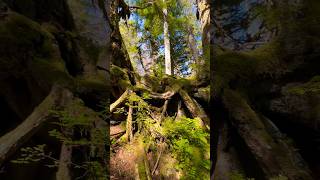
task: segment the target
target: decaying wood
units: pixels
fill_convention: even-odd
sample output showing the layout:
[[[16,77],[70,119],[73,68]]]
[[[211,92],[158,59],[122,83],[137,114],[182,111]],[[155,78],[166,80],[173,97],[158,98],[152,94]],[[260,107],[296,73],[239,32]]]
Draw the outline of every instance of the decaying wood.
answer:
[[[56,179],[59,180],[70,180],[72,179],[70,169],[70,167],[69,167],[72,162],[72,146],[65,143],[63,143],[61,149],[59,163],[58,170],[56,174]]]
[[[127,89],[115,102],[110,105],[110,111],[111,113],[115,111],[116,109],[117,108],[127,99],[129,94],[129,90]]]
[[[210,120],[206,113],[205,112],[202,108],[193,98],[189,96],[187,92],[181,89],[180,91],[179,89],[179,93],[184,103],[189,111],[193,117],[194,118],[200,118],[202,121],[202,126],[205,128],[210,129]]]
[[[268,179],[275,177],[281,174],[291,179],[302,179],[307,180],[312,179],[310,171],[303,161],[299,158],[299,154],[288,146],[286,142],[285,142],[280,139],[275,139],[267,130],[261,119],[259,117],[251,108],[246,101],[236,92],[232,90],[225,90],[223,97],[223,102],[225,106],[228,110],[231,117],[232,123],[241,137],[244,141],[248,149],[252,154],[257,162],[260,168],[263,172],[265,177]]]
[[[54,86],[51,91],[49,95],[44,99],[42,103],[37,106],[32,113],[28,116],[26,120],[19,125],[13,130],[9,132],[0,138],[0,166],[27,141],[28,141],[30,137],[37,132],[37,131],[43,123],[51,119],[52,119],[51,115],[49,110],[54,108],[58,106],[61,107],[65,106],[72,100],[73,96],[69,90]]]
[[[126,132],[125,136],[129,142],[133,139],[132,123],[133,118],[132,117],[133,111],[133,107],[131,106],[129,106],[128,114],[127,118],[126,127]]]

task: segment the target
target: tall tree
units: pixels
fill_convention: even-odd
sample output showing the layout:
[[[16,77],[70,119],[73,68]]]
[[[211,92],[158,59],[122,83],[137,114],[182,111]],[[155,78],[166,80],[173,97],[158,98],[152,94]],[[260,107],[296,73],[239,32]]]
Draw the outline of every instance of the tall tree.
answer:
[[[166,0],[163,0],[164,3],[162,11],[163,11],[163,22],[164,38],[165,56],[165,73],[169,75],[173,75],[173,72],[171,58],[170,41],[169,29],[168,18],[168,11],[166,3]]]

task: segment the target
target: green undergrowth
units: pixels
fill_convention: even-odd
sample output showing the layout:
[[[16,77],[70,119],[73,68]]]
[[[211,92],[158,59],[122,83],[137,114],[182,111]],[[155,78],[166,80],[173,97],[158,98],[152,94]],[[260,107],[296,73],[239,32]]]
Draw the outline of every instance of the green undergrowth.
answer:
[[[166,142],[169,144],[169,149],[171,150],[174,157],[178,162],[175,168],[182,170],[183,174],[182,179],[209,179],[210,164],[209,157],[210,152],[209,151],[210,147],[208,139],[209,134],[202,129],[200,124],[197,120],[184,117],[179,120],[180,121],[175,121],[171,118],[167,118],[162,125],[163,133],[167,140]]]
[[[158,148],[158,144],[159,138],[164,138],[167,146],[167,153],[176,161],[171,168],[167,167],[162,167],[168,169],[175,169],[178,171],[182,172],[180,179],[210,179],[210,162],[209,158],[210,154],[210,146],[208,138],[209,134],[202,129],[201,126],[197,120],[184,117],[178,121],[168,116],[160,127],[152,118],[146,118],[142,121],[138,122],[144,124],[139,126],[141,127],[142,125],[144,130],[140,132],[138,136],[142,137],[143,142],[148,149],[154,152],[159,152]],[[166,176],[166,174],[162,174],[162,176]]]
[[[180,179],[209,179],[210,175],[210,163],[209,156],[210,152],[209,137],[209,133],[203,130],[199,118],[195,119],[184,117],[177,119],[168,116],[164,118],[160,125],[159,120],[155,119],[150,116],[152,113],[157,117],[157,113],[150,109],[149,105],[144,101],[149,97],[145,98],[141,97],[133,93],[134,94],[129,95],[127,105],[134,108],[134,122],[138,130],[135,134],[135,139],[140,139],[143,143],[145,147],[155,153],[159,151],[158,146],[160,140],[163,139],[167,147],[167,152],[176,162],[172,168],[183,173]],[[118,112],[123,112],[120,108]],[[162,176],[166,176],[164,173]]]

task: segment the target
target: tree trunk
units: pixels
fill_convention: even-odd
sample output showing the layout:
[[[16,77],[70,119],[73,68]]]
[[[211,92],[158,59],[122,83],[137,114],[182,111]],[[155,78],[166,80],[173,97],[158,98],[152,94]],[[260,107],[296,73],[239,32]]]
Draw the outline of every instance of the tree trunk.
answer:
[[[173,75],[173,71],[171,59],[171,55],[170,40],[169,30],[168,17],[168,12],[166,4],[166,0],[163,0],[164,4],[163,13],[163,20],[164,34],[164,38],[165,56],[165,74],[172,75]]]
[[[133,120],[132,116],[133,112],[133,108],[130,104],[127,118],[126,127],[126,132],[125,136],[129,143],[133,138],[132,125],[132,120]]]

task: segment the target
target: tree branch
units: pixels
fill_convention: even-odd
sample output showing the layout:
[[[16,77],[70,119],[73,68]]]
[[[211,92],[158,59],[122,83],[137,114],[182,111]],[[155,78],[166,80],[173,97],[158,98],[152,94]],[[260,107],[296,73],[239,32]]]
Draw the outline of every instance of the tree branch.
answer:
[[[129,94],[129,90],[127,89],[115,102],[110,105],[110,113],[114,112],[116,109],[117,108],[126,100]]]
[[[144,9],[149,7],[155,3],[155,1],[151,1],[153,2],[148,2],[146,3],[142,6],[138,6],[132,5],[134,6],[129,6],[130,11],[131,10],[136,9]]]

